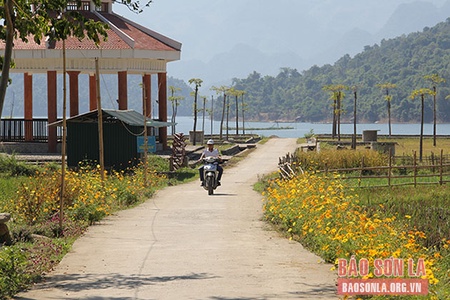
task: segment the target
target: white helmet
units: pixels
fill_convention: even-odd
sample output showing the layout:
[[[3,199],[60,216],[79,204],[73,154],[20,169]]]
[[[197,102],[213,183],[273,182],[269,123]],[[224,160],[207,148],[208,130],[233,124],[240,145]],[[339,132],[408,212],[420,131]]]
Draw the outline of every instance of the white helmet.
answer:
[[[214,141],[211,139],[210,138],[207,142],[207,145],[214,145]]]

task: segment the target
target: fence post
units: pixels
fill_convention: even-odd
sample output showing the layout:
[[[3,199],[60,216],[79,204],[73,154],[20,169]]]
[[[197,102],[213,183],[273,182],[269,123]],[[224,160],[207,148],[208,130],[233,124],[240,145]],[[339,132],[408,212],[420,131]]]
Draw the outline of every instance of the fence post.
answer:
[[[433,165],[432,169],[432,173],[435,173],[435,164],[436,166],[435,161],[435,156],[434,152],[431,152],[431,155],[432,167]]]
[[[388,175],[388,185],[390,188],[391,184],[391,178],[392,162],[392,150],[393,149],[389,148],[389,158]]]
[[[364,167],[364,157],[362,157],[361,162],[360,178],[358,182],[358,188],[359,186],[360,188],[362,179]]]
[[[439,184],[442,185],[443,183],[443,149],[441,149],[440,158],[440,169],[439,167],[440,179]]]
[[[417,153],[418,152],[414,151],[414,157],[413,155],[414,161],[413,160],[414,167],[414,187],[418,186],[417,185]]]

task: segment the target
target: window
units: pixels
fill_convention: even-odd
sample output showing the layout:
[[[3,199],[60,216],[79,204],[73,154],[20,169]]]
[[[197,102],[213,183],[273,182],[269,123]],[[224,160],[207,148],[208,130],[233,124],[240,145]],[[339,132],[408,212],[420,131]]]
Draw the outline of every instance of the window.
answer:
[[[88,1],[82,1],[80,7],[78,7],[77,2],[68,2],[67,6],[67,10],[70,11],[74,11],[78,10],[89,11],[90,9],[90,2]]]

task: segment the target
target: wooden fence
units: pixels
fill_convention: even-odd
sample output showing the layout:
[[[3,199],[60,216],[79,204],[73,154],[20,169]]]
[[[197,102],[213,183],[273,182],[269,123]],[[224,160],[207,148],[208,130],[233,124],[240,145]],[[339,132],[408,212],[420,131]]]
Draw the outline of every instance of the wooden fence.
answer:
[[[354,180],[358,182],[357,187],[378,187],[414,185],[412,186],[436,184],[442,185],[450,182],[450,163],[444,163],[445,160],[442,150],[440,156],[423,160],[419,162],[415,153],[410,160],[411,164],[395,165],[394,161],[401,161],[396,157],[389,158],[388,166],[365,166],[363,158],[359,167],[352,168],[330,169],[319,170],[314,172],[327,174],[332,173],[336,173],[340,174],[342,179],[347,180]],[[288,153],[287,155],[279,159],[279,169],[280,177],[284,179],[290,179],[300,172],[303,173],[297,156]],[[377,179],[385,180],[386,184],[371,185],[362,183]],[[423,164],[424,161],[429,162],[434,162],[431,164]]]
[[[300,164],[299,166],[298,156],[294,154],[288,153],[286,156],[279,158],[279,162],[278,167],[281,179],[291,179],[297,175],[299,171],[303,174],[303,169],[302,171]]]

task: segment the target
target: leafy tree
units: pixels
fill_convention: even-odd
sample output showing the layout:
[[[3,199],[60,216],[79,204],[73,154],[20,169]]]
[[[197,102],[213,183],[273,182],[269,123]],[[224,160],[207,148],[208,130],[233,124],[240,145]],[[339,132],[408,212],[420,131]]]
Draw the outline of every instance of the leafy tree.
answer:
[[[423,153],[423,137],[424,117],[424,100],[426,95],[433,95],[433,97],[435,93],[434,91],[427,88],[421,88],[423,89],[414,90],[411,94],[409,98],[414,99],[419,96],[421,97],[421,122],[420,135],[419,156],[419,160],[422,161]]]
[[[196,135],[197,115],[197,106],[198,90],[201,85],[203,82],[203,80],[197,78],[193,78],[188,81],[190,85],[194,84],[195,85],[194,92],[194,116],[193,135],[193,145],[196,145]]]
[[[392,97],[389,93],[389,89],[390,90],[397,87],[397,86],[398,85],[387,82],[388,83],[378,84],[377,85],[378,87],[382,89],[385,93],[384,99],[385,99],[387,103],[388,119],[389,137],[391,137],[391,132],[392,134],[391,127],[391,103]]]
[[[423,76],[426,80],[431,82],[433,91],[433,141],[433,145],[435,148],[436,144],[436,134],[437,136],[436,129],[436,119],[437,114],[436,112],[436,108],[437,100],[436,102],[437,90],[437,85],[441,83],[445,82],[445,79],[440,77],[438,74],[434,74],[430,75]]]

